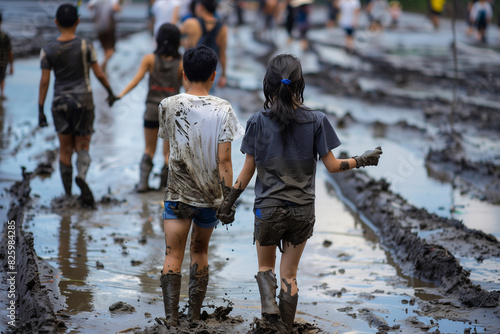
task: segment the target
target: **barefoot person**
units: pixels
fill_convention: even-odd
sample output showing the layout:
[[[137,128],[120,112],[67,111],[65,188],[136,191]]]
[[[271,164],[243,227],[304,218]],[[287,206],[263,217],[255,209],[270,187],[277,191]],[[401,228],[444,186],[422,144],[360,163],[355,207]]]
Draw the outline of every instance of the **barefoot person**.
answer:
[[[291,55],[278,55],[272,59],[267,69],[263,83],[265,100],[264,109],[251,116],[247,123],[245,135],[240,150],[246,154],[244,166],[234,185],[217,212],[217,217],[224,223],[231,223],[234,219],[235,201],[247,186],[257,168],[254,209],[255,214],[254,237],[256,244],[259,269],[256,278],[261,296],[262,316],[265,323],[281,333],[291,333],[298,300],[297,268],[307,240],[312,236],[315,219],[314,204],[315,194],[315,175],[317,161],[319,157],[330,173],[377,164],[382,151],[380,147],[349,159],[336,159],[331,150],[340,145],[340,141],[324,113],[312,110],[303,105],[303,93],[305,85],[299,60]],[[279,306],[276,301],[276,293],[277,283],[275,273],[276,247],[281,250]]]
[[[159,137],[167,141],[170,148],[168,183],[165,192],[165,209],[163,213],[166,248],[164,264],[160,281],[162,289],[167,322],[173,325],[177,325],[181,278],[181,268],[189,232],[192,226],[190,249],[189,306],[188,316],[190,320],[198,320],[205,295],[209,278],[208,257],[208,248],[213,229],[218,223],[215,210],[223,200],[223,191],[221,181],[229,191],[232,181],[231,142],[243,135],[243,131],[229,102],[208,94],[216,75],[217,57],[215,52],[208,47],[202,45],[186,51],[183,57],[184,75],[188,87],[187,92],[164,99],[159,105],[160,121]]]
[[[154,53],[148,54],[143,57],[140,67],[135,76],[116,98],[121,98],[137,86],[147,72],[149,75],[149,89],[146,101],[146,110],[144,114],[144,124],[145,150],[142,157],[140,165],[140,176],[139,183],[137,187],[137,192],[145,192],[150,190],[149,183],[149,177],[153,167],[153,158],[155,154],[158,138],[159,123],[158,114],[158,105],[164,98],[178,94],[182,83],[183,69],[181,57],[179,53],[180,39],[180,31],[175,25],[169,23],[161,25],[158,30],[156,40],[157,47]],[[168,173],[169,146],[164,142],[163,147],[164,165],[161,172],[160,189],[164,189],[167,183]]]
[[[51,71],[55,74],[54,93],[52,108],[52,115],[60,145],[59,151],[60,167],[61,176],[66,195],[71,196],[73,168],[71,158],[75,150],[77,154],[76,166],[78,173],[75,180],[81,191],[81,198],[86,205],[94,206],[94,197],[86,181],[86,175],[90,164],[89,147],[93,130],[94,114],[94,106],[89,77],[89,68],[92,68],[93,72],[109,94],[108,101],[112,104],[115,99],[107,78],[98,65],[95,52],[90,42],[75,35],[79,20],[76,7],[70,4],[61,4],[57,10],[55,22],[60,32],[60,36],[42,48],[40,56],[42,73],[39,88],[39,127],[48,126],[44,110],[44,104],[49,86]]]

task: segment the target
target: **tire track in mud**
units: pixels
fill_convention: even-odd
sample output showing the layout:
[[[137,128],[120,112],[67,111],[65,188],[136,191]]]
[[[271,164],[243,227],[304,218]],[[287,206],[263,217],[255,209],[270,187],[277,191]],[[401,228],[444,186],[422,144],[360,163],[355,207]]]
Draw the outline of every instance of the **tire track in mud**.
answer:
[[[500,258],[500,243],[496,238],[481,231],[469,229],[458,221],[441,217],[410,205],[405,199],[389,190],[389,184],[384,180],[376,181],[363,172],[359,171],[331,174],[332,178],[344,197],[353,203],[362,214],[377,228],[380,235],[381,242],[393,255],[398,264],[413,277],[437,283],[440,287],[443,297],[458,300],[463,308],[494,308],[499,312],[500,298],[500,291],[487,291],[474,283],[469,279],[470,271],[465,270],[450,250],[490,258]],[[430,243],[418,236],[418,231],[431,230],[438,229],[450,232],[454,237],[447,239],[437,239]]]

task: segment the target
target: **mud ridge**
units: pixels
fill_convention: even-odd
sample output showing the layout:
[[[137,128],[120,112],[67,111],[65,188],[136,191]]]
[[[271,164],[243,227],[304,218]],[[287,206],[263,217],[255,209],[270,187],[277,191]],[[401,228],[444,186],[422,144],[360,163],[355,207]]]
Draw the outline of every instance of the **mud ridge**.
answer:
[[[441,174],[443,178],[450,182],[457,182],[457,178],[459,178],[457,186],[464,192],[468,192],[472,189],[476,193],[475,197],[494,204],[500,204],[500,166],[488,161],[484,161],[474,162],[458,155],[450,149],[436,150],[430,149],[427,155],[426,162],[426,167]]]
[[[14,183],[10,189],[12,197],[7,217],[9,222],[15,220],[16,244],[16,263],[15,267],[16,289],[16,303],[17,313],[15,322],[16,326],[12,328],[12,333],[56,333],[57,327],[57,321],[54,312],[54,306],[51,301],[49,296],[49,292],[41,283],[39,276],[41,270],[38,266],[36,261],[37,255],[33,247],[34,239],[32,234],[23,230],[24,218],[24,214],[26,207],[30,205],[30,182],[32,174],[27,172],[23,168],[23,180]],[[11,272],[13,268],[9,268],[7,264],[7,229],[5,224],[4,226],[0,254],[0,262],[6,273]]]
[[[384,180],[376,181],[362,171],[353,171],[344,173],[330,174],[344,197],[355,205],[358,209],[379,231],[381,242],[392,254],[401,267],[412,276],[424,280],[434,282],[439,285],[444,296],[457,300],[463,307],[499,307],[500,291],[487,291],[472,282],[469,278],[470,272],[464,269],[451,251],[463,249],[471,256],[500,257],[500,243],[492,236],[479,231],[470,230],[463,226],[460,222],[440,217],[411,205],[398,195],[389,190],[389,184]],[[418,236],[418,231],[426,229],[434,230],[438,228],[443,233],[452,232],[453,237],[448,239],[440,237],[436,239],[439,244],[431,243],[435,239],[425,240]]]

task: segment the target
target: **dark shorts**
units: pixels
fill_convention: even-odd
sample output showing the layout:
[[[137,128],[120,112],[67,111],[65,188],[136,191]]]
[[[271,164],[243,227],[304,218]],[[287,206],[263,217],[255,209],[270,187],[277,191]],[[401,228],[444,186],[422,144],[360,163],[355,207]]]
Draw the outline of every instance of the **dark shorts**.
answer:
[[[110,30],[98,32],[98,39],[102,45],[103,49],[114,49],[115,47],[116,40],[115,33],[115,29],[110,29]]]
[[[153,121],[144,119],[144,128],[153,129],[158,129],[159,127],[159,122],[157,121]]]
[[[55,97],[52,104],[52,114],[56,131],[61,134],[73,134],[77,136],[85,136],[93,134],[94,110],[91,93],[78,99],[71,95],[67,94],[66,95]]]
[[[206,208],[196,207],[180,202],[176,202],[166,201],[164,204],[164,211],[162,214],[163,220],[168,219],[189,218],[193,220],[194,224],[200,227],[205,228],[212,228],[218,225],[219,221],[216,217],[216,211],[211,208]]]
[[[442,12],[440,11],[436,11],[432,9],[429,9],[430,13],[437,16],[441,16],[442,14]]]
[[[7,65],[1,64],[0,65],[0,81],[4,81],[5,77],[6,77],[6,73]]]
[[[146,103],[146,108],[143,119],[149,121],[154,121],[159,122],[159,103],[147,102]]]
[[[312,235],[315,222],[315,209],[313,204],[304,205],[290,205],[275,207],[258,208],[254,210],[255,217],[254,230],[254,243],[256,239],[263,246],[277,245],[282,251],[281,242],[285,241],[293,245],[298,245],[309,239]]]
[[[355,32],[355,29],[353,28],[344,28],[344,30],[347,36],[353,36]]]

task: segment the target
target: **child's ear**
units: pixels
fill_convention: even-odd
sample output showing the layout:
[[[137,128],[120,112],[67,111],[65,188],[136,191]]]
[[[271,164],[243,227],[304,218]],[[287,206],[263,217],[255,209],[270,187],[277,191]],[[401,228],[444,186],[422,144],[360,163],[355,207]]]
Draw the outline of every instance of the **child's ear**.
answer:
[[[215,70],[212,74],[211,79],[212,83],[213,81],[214,83],[215,79],[217,73]]]
[[[188,81],[187,77],[185,73],[185,71],[181,72],[183,73],[183,79],[187,82]]]

